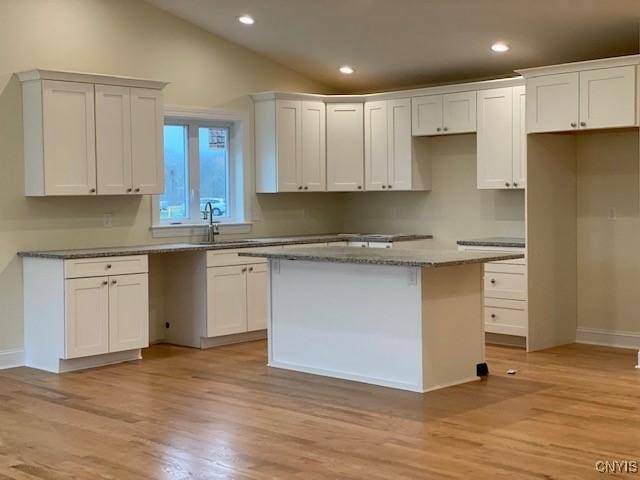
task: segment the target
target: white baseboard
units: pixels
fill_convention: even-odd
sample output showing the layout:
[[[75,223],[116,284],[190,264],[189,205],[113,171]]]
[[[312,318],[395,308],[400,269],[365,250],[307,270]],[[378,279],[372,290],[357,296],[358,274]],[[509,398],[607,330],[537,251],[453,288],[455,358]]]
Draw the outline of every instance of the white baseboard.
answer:
[[[576,343],[590,344],[603,346],[633,349],[640,349],[640,332],[615,331],[583,327],[579,327],[576,332]]]
[[[13,349],[9,350],[0,351],[0,369],[4,369],[16,367],[24,366],[24,350],[20,349]]]

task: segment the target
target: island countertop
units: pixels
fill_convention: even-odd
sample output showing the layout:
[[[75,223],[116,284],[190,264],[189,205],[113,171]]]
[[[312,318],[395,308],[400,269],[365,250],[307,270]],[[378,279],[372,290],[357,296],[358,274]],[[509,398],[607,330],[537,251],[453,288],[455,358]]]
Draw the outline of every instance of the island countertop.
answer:
[[[74,259],[100,257],[186,252],[216,250],[279,246],[296,245],[325,242],[357,241],[370,242],[393,242],[431,239],[433,235],[421,234],[349,234],[340,233],[336,234],[299,235],[215,241],[215,243],[172,243],[128,246],[36,251],[21,251],[17,253],[21,257],[28,257],[58,259]]]
[[[524,237],[489,237],[487,238],[482,238],[466,240],[461,240],[457,241],[457,244],[463,246],[472,246],[504,248],[526,248],[526,241]]]
[[[495,252],[464,251],[440,249],[393,249],[359,248],[335,246],[327,246],[325,247],[297,248],[286,250],[265,248],[248,252],[239,252],[239,256],[256,257],[264,257],[272,259],[309,261],[314,262],[325,262],[363,264],[420,267],[439,267],[478,263],[524,258],[524,254],[515,252],[511,253]]]

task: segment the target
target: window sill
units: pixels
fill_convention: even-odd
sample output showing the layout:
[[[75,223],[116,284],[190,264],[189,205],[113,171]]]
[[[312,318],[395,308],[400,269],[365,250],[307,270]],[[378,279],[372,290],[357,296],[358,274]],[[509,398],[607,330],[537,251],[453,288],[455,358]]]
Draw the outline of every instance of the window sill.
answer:
[[[165,225],[155,225],[150,227],[152,234],[152,238],[160,238],[183,237],[200,236],[205,235],[208,227],[206,224],[167,224]],[[227,223],[217,223],[220,235],[229,234],[243,234],[251,232],[252,224],[247,222],[231,222]]]

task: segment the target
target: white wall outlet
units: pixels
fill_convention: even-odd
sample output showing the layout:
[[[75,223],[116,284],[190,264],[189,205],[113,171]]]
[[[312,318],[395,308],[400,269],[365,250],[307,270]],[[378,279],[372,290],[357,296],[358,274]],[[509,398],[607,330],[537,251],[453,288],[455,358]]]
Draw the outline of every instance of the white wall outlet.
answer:
[[[112,227],[113,225],[112,220],[113,222],[113,215],[110,213],[105,213],[103,216],[103,227],[108,228]]]
[[[612,221],[618,220],[617,219],[617,211],[615,207],[609,207],[608,210],[608,219]]]

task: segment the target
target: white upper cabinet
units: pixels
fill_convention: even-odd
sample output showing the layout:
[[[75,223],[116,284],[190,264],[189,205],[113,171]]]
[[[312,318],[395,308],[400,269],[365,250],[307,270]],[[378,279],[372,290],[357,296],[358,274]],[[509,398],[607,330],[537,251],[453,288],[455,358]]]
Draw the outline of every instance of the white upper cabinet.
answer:
[[[25,129],[25,142],[29,142],[29,147],[25,146],[25,157],[29,154],[31,161],[25,166],[27,194],[44,195],[92,195],[96,193],[95,121],[94,106],[94,87],[90,84],[73,82],[43,81],[28,85],[26,95],[33,98],[27,98],[24,115]]]
[[[365,103],[365,168],[366,190],[424,190],[430,188],[430,170],[427,158],[414,151],[411,133],[411,103],[409,99],[399,99],[370,102]]]
[[[476,132],[476,91],[463,92],[446,94],[412,97],[412,135],[417,136]]]
[[[535,77],[527,80],[526,86],[527,94],[527,103],[526,107],[527,117],[527,133],[561,131],[576,129],[578,125],[579,109],[579,73],[564,73],[560,74]]]
[[[629,65],[621,67],[594,70],[580,72],[580,128],[606,128],[636,126],[636,66]]]
[[[40,70],[18,73],[22,83],[25,166],[25,194],[29,196],[163,193],[164,186],[162,89],[166,84],[162,82],[88,74]]]
[[[636,82],[638,57],[634,56],[577,63],[557,66],[524,70],[520,71],[526,79],[527,103],[527,133],[565,131],[608,128],[633,127],[638,125],[637,114],[637,86]]]
[[[328,103],[327,108],[327,125],[326,129],[327,143],[326,151],[327,155],[327,191],[358,191],[363,190],[364,180],[364,144],[363,103]]]
[[[131,132],[132,154],[132,181],[133,193],[144,194],[160,194],[164,192],[163,128],[164,118],[163,109],[162,92],[154,89],[131,88]]]
[[[301,137],[302,141],[301,161],[302,167],[302,180],[303,190],[314,191],[322,191],[326,190],[326,136],[325,131],[326,127],[325,108],[324,102],[307,101],[303,101],[301,111],[302,123],[301,127],[302,131]]]
[[[478,189],[487,189],[524,188],[526,173],[526,142],[526,135],[523,129],[524,124],[523,120],[524,86],[518,86],[478,91],[477,144],[477,161]]]
[[[130,103],[130,89],[125,87],[106,85],[95,85],[95,108],[96,130],[99,134],[96,138],[97,184],[98,194],[124,194],[132,192],[131,110]]]
[[[258,193],[292,192],[297,191],[326,191],[325,116],[325,102],[279,99],[255,102],[256,134],[256,187]]]

